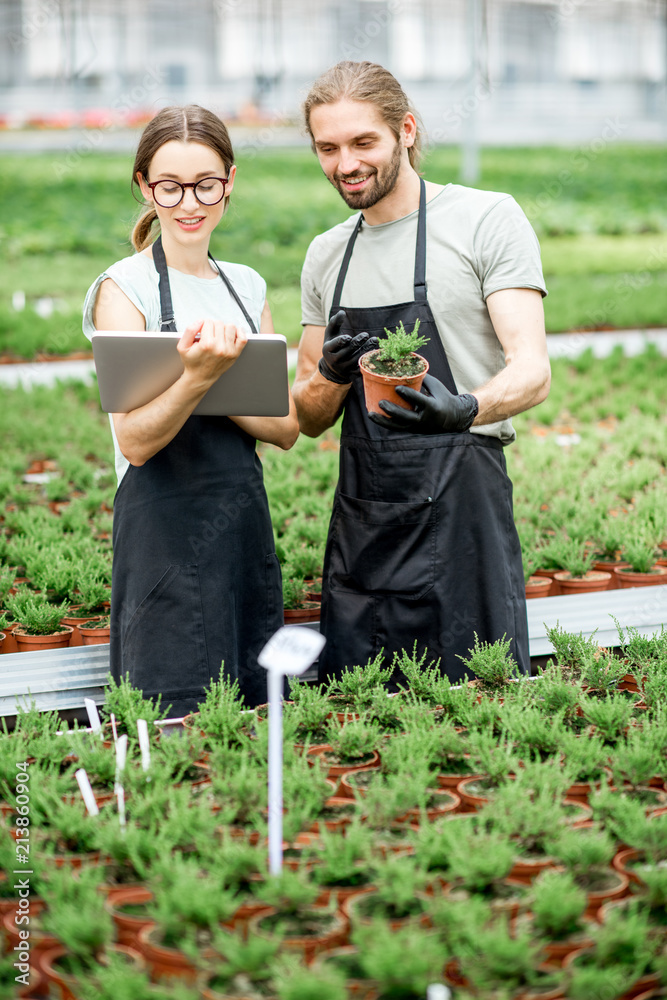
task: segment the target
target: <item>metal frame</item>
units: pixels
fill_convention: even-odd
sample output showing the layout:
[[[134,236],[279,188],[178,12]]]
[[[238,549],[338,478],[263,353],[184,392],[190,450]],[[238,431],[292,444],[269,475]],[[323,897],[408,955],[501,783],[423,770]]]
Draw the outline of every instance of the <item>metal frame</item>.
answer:
[[[109,669],[109,644],[102,644],[28,653],[7,654],[0,656],[0,717],[16,715],[17,700],[26,708],[34,701],[39,710],[83,708],[83,698],[91,698],[98,704],[102,704],[105,696],[105,684]],[[553,649],[546,635],[546,628],[559,624],[565,630],[590,636],[596,631],[600,646],[618,646],[618,633],[612,617],[616,617],[622,627],[634,626],[644,635],[655,634],[667,621],[667,584],[648,588],[637,588],[578,595],[535,599],[527,602],[529,640],[531,658],[551,655]],[[305,679],[315,679],[314,671],[309,671]],[[307,627],[318,628],[318,623],[310,623]]]

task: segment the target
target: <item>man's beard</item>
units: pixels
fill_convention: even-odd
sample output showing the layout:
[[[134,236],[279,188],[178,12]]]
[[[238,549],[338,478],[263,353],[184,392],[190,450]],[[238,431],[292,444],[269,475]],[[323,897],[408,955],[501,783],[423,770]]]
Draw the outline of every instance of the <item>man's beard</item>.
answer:
[[[334,175],[332,182],[347,205],[351,208],[361,210],[371,208],[392,191],[396,184],[401,165],[402,145],[397,142],[389,163],[380,168],[376,168],[364,190],[357,193],[345,190],[342,186],[342,175]]]

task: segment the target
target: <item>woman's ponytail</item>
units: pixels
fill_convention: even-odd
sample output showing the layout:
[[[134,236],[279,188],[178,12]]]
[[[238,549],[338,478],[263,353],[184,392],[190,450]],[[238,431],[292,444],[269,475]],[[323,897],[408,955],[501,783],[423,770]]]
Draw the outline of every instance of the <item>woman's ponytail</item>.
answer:
[[[151,231],[153,224],[158,218],[156,210],[152,207],[141,214],[134,227],[131,234],[131,241],[137,253],[140,252],[150,245],[154,242],[155,236]]]

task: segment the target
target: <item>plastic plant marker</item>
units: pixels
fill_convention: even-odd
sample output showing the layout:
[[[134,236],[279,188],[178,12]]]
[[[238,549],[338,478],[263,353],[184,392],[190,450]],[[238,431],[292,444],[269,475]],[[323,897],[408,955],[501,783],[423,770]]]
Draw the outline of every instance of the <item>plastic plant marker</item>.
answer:
[[[428,986],[426,1000],[450,1000],[451,996],[451,992],[445,985],[436,983]]]
[[[116,772],[114,786],[114,790],[117,799],[120,825],[123,830],[126,827],[124,790],[120,780],[120,776],[125,766],[128,741],[128,736],[125,734],[118,738],[116,745]]]
[[[84,703],[92,730],[95,733],[103,734],[102,727],[97,708],[94,701],[89,698],[84,698]]]
[[[114,713],[111,713],[110,719],[111,723],[113,736],[114,744],[116,744],[118,739],[117,729],[115,715]]]
[[[287,626],[278,630],[259,653],[258,661],[267,671],[269,711],[268,796],[269,869],[272,874],[279,874],[282,867],[282,693],[284,675],[297,676],[303,674],[319,655],[325,643],[324,637],[314,630],[295,626]]]
[[[75,772],[75,776],[78,784],[89,815],[94,816],[99,815],[99,809],[97,805],[87,773],[82,767]]]
[[[148,772],[151,763],[150,750],[147,722],[143,719],[137,719],[137,725],[138,735],[141,753],[142,769]]]

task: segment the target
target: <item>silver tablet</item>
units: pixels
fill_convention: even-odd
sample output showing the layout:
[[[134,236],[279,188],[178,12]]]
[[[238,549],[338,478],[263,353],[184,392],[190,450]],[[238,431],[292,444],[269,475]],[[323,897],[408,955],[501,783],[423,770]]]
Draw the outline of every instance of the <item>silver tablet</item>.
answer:
[[[98,331],[91,336],[102,409],[106,412],[127,412],[148,403],[175,382],[184,370],[176,347],[180,333]],[[286,338],[276,334],[258,334],[250,336],[244,350],[231,368],[226,371],[208,391],[193,412],[202,415],[251,416],[286,416],[289,411],[289,400]]]

